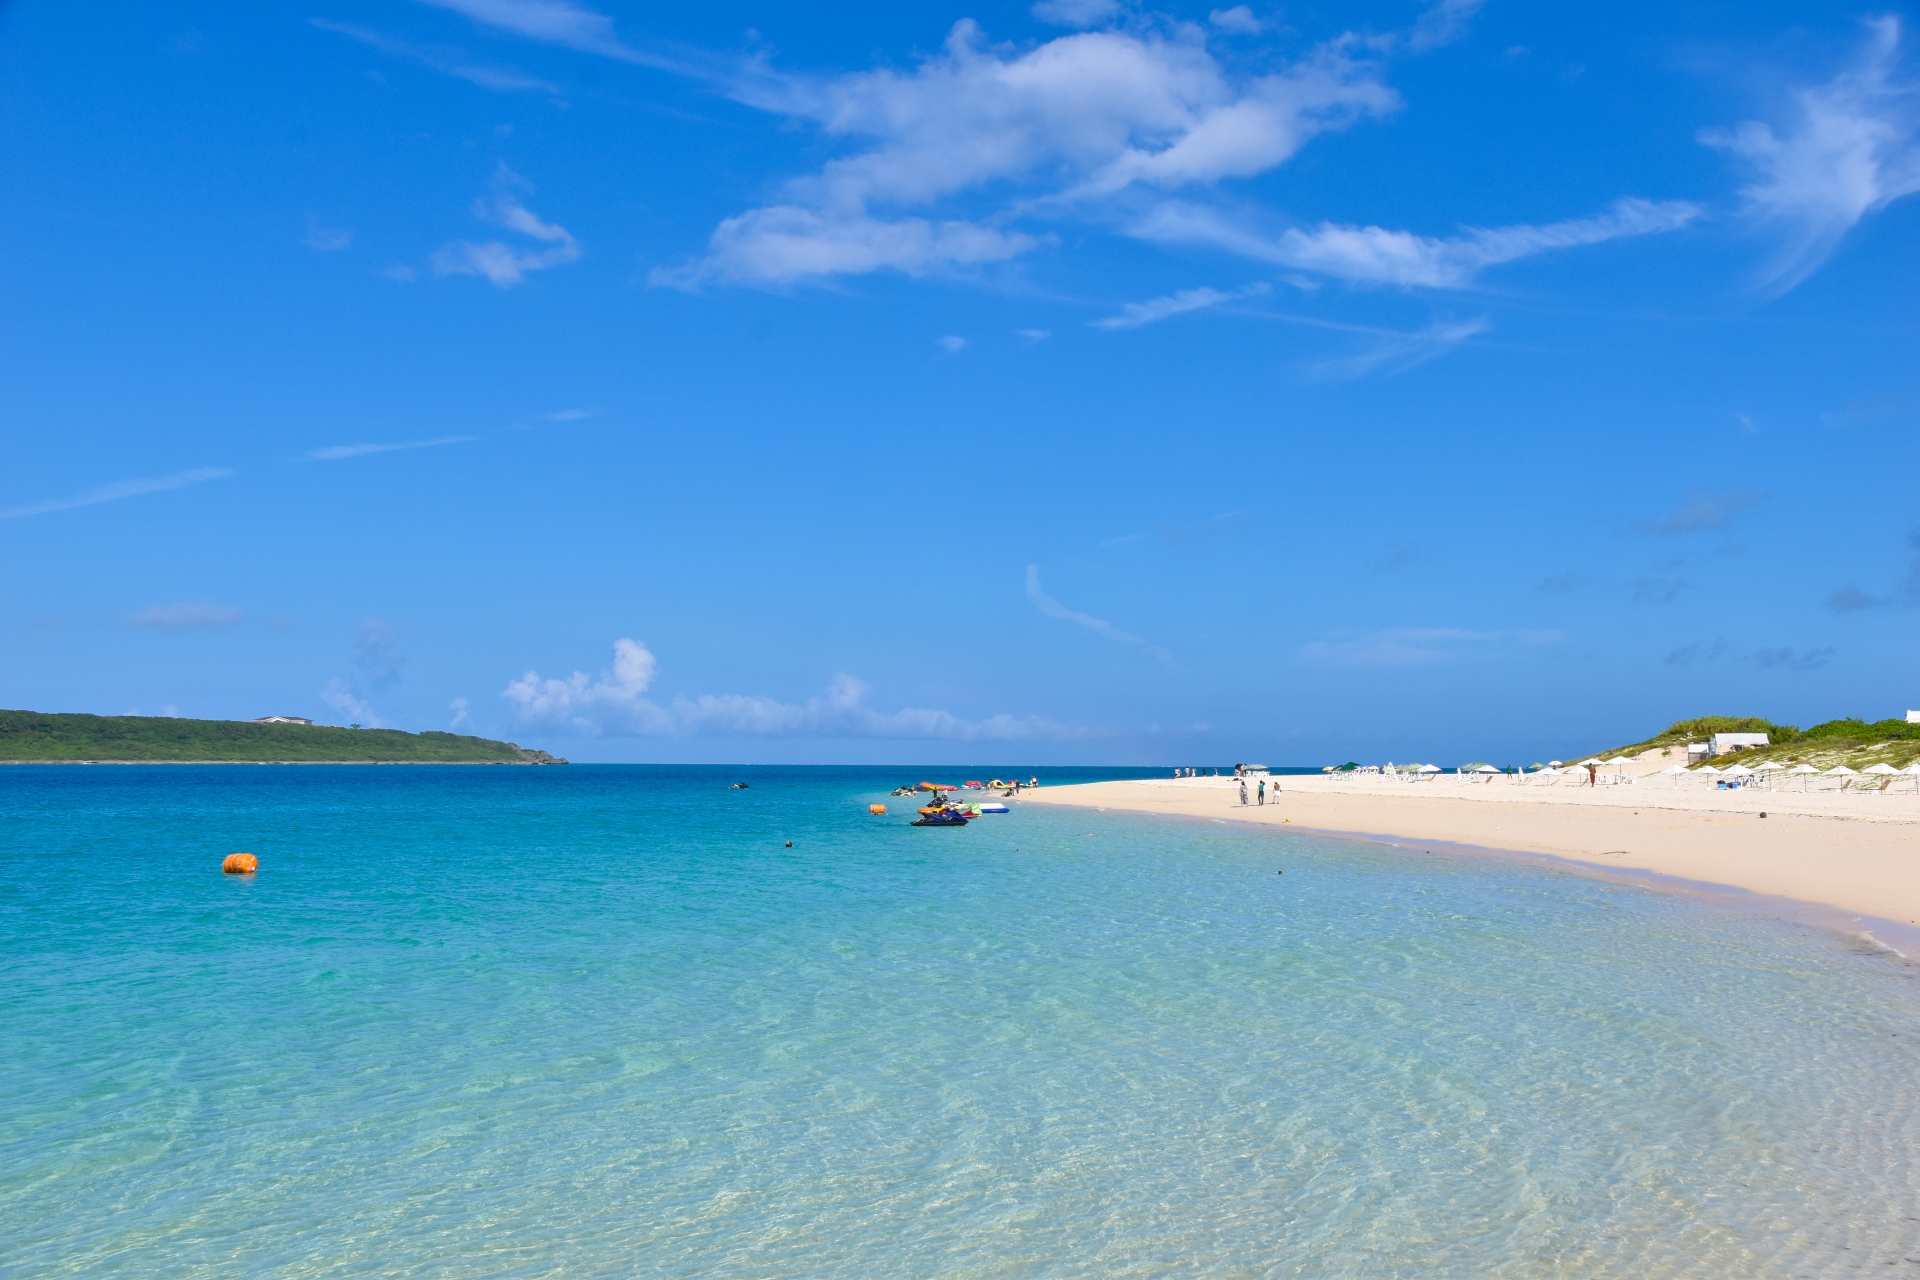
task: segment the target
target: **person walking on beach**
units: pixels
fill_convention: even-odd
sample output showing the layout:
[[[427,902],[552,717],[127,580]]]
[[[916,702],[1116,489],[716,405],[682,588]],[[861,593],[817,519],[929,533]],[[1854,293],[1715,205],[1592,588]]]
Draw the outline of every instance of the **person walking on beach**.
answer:
[[[1244,777],[1239,780],[1239,803],[1244,806],[1248,805],[1248,792]]]
[[[1264,778],[1257,783],[1257,790],[1258,804],[1264,806],[1266,802],[1266,782]]]

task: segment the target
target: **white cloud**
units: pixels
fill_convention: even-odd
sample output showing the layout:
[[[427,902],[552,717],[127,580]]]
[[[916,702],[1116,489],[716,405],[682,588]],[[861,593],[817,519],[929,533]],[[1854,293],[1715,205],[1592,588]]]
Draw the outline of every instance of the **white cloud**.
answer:
[[[1423,53],[1452,42],[1462,36],[1469,22],[1482,6],[1485,0],[1436,0],[1421,14],[1408,38],[1409,47],[1416,53]]]
[[[1038,329],[1023,329],[1016,331],[1017,336],[1025,338],[1030,345],[1045,341],[1052,336],[1051,331]]]
[[[313,18],[309,24],[319,29],[342,35],[393,56],[405,58],[496,92],[540,91],[555,94],[562,92],[559,86],[514,70],[475,62],[461,51],[432,46],[422,46],[391,38],[378,32],[348,24]]]
[[[1379,80],[1379,63],[1355,58],[1346,42],[1332,42],[1272,74],[1230,76],[1198,42],[1115,30],[1079,32],[1022,51],[989,45],[977,24],[965,19],[954,26],[943,50],[906,73],[885,69],[814,81],[763,74],[734,81],[733,95],[751,105],[812,121],[830,136],[854,140],[863,148],[790,185],[787,200],[722,222],[702,265],[656,276],[661,283],[686,284],[706,278],[783,283],[810,276],[896,269],[915,275],[941,267],[1004,260],[1045,242],[983,221],[932,220],[904,212],[967,192],[1003,188],[1011,201],[996,218],[1105,200],[1134,185],[1172,188],[1258,174],[1285,162],[1317,134],[1396,109],[1400,98]]]
[[[373,728],[383,727],[371,705],[354,694],[350,686],[344,680],[334,679],[318,694],[321,701],[336,711],[344,720]]]
[[[127,621],[130,626],[160,630],[223,629],[237,623],[243,615],[242,609],[235,607],[223,607],[205,603],[182,602],[164,606],[153,606],[129,617]]]
[[[652,67],[671,64],[655,56],[632,48],[617,36],[612,19],[566,0],[420,0],[426,4],[459,12],[478,22],[528,38]]]
[[[594,736],[688,737],[714,734],[744,736],[921,739],[956,741],[1019,741],[1085,738],[1088,732],[1034,717],[995,716],[981,721],[965,721],[944,711],[910,708],[888,713],[873,710],[863,703],[868,687],[845,673],[834,676],[825,695],[797,704],[744,695],[704,695],[697,698],[677,697],[664,706],[646,697],[658,671],[657,660],[645,645],[623,637],[615,642],[612,668],[595,679],[580,671],[565,680],[543,679],[531,669],[502,692],[521,720]]]
[[[1708,129],[1699,134],[1702,142],[1729,152],[1750,163],[1758,179],[1741,191],[1749,215],[1781,233],[1781,246],[1763,272],[1763,285],[1774,293],[1784,293],[1817,271],[1860,218],[1920,189],[1920,84],[1895,77],[1901,38],[1901,20],[1889,14],[1869,21],[1869,44],[1856,64],[1826,84],[1794,94],[1800,117],[1786,134],[1778,136],[1768,124],[1749,120],[1733,130]]]
[[[1264,25],[1253,13],[1249,6],[1242,4],[1225,9],[1213,9],[1209,15],[1209,22],[1220,30],[1235,34],[1254,35],[1263,30]]]
[[[1234,290],[1222,291],[1204,287],[1185,290],[1143,302],[1125,304],[1118,314],[1091,322],[1094,327],[1106,329],[1125,329],[1143,326],[1183,313],[1208,308],[1241,298],[1260,295],[1269,291],[1270,287],[1262,282]]]
[[[469,724],[469,718],[470,702],[466,697],[457,697],[449,704],[449,708],[454,714],[449,726],[449,732],[457,731]]]
[[[1310,368],[1313,374],[1331,380],[1357,378],[1382,369],[1397,373],[1449,352],[1470,338],[1491,329],[1491,321],[1482,317],[1462,322],[1437,322],[1421,330],[1409,333],[1384,333],[1376,335],[1371,347],[1357,355],[1321,363]]]
[[[677,269],[656,269],[651,276],[652,283],[691,288],[707,280],[784,284],[815,276],[868,273],[889,268],[915,278],[948,268],[977,266],[1006,260],[1037,247],[1042,241],[1026,234],[1006,232],[964,221],[932,222],[918,217],[889,221],[858,215],[830,215],[792,204],[756,209],[722,222],[711,237],[708,255],[699,262]]]
[[[308,460],[339,460],[393,451],[405,451],[473,441],[478,437],[468,436],[448,436],[418,441],[379,443],[362,443],[323,447],[312,450],[302,456]]]
[[[966,338],[955,335],[945,335],[937,340],[937,345],[950,354],[956,353],[964,348],[967,344]]]
[[[1102,619],[1067,608],[1043,589],[1038,565],[1029,565],[1026,571],[1025,588],[1028,599],[1045,616],[1071,622],[1087,628],[1107,639],[1126,646],[1138,648],[1160,661],[1171,661],[1171,655],[1163,648],[1149,643],[1143,638],[1125,631]]]
[[[531,189],[523,179],[502,163],[496,172],[494,196],[474,202],[473,216],[498,224],[549,246],[544,249],[517,248],[500,241],[480,243],[456,241],[435,252],[430,261],[436,273],[442,275],[458,274],[483,276],[500,289],[522,283],[527,273],[573,263],[582,256],[577,240],[561,225],[545,222],[520,202],[515,191]]]
[[[1311,229],[1290,228],[1274,238],[1232,224],[1210,209],[1182,203],[1163,204],[1133,228],[1133,234],[1154,241],[1208,244],[1258,260],[1346,280],[1408,287],[1465,288],[1485,268],[1549,251],[1674,230],[1694,220],[1701,212],[1695,204],[1624,198],[1602,215],[1542,225],[1521,224],[1489,229],[1470,228],[1457,237],[1437,238],[1381,228],[1323,223]]]
[[[1507,657],[1564,640],[1562,633],[1550,630],[1480,631],[1452,628],[1419,628],[1401,627],[1335,636],[1303,645],[1299,653],[1300,660],[1309,664],[1342,668],[1404,668],[1437,665],[1479,658]]]
[[[46,500],[28,505],[0,510],[0,519],[22,518],[108,502],[139,495],[170,490],[233,475],[235,471],[225,468],[197,468],[162,477],[140,478],[111,483],[67,498]]]

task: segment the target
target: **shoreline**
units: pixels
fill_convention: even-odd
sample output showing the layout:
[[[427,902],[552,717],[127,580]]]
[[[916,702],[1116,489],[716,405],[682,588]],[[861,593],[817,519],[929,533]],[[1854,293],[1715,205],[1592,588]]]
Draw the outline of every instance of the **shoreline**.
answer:
[[[1282,775],[1279,795],[1265,806],[1241,806],[1232,777],[1073,784],[1021,793],[1024,802],[1268,826],[1453,856],[1485,858],[1548,867],[1782,918],[1869,941],[1905,957],[1920,958],[1920,797],[1840,796],[1776,792],[1655,795],[1656,788],[1623,787],[1615,794],[1528,795],[1518,786],[1462,784],[1458,791],[1417,784],[1356,785],[1308,775]],[[1860,814],[1842,808],[1875,806]]]
[[[351,765],[358,766],[493,766],[530,767],[543,765],[549,762],[522,760],[434,761],[406,760],[112,760],[25,759],[19,760],[0,760],[0,766],[48,766],[52,765],[129,766],[159,765],[174,766],[210,765],[261,766]]]

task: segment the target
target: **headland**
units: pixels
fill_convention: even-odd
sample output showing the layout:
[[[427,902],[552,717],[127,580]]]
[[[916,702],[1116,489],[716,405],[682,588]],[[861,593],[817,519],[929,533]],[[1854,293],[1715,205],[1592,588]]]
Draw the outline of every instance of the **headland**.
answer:
[[[352,728],[286,721],[274,722],[200,720],[179,718],[0,711],[0,764],[222,763],[227,764],[567,764],[567,760],[512,743],[444,732],[409,733],[401,730]]]

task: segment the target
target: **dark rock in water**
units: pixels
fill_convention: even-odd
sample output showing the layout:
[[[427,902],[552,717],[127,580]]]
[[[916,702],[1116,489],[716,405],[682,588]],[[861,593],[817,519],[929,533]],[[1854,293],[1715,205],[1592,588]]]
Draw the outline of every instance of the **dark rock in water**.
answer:
[[[738,782],[730,785],[729,789],[750,789],[749,784],[742,782]]]

